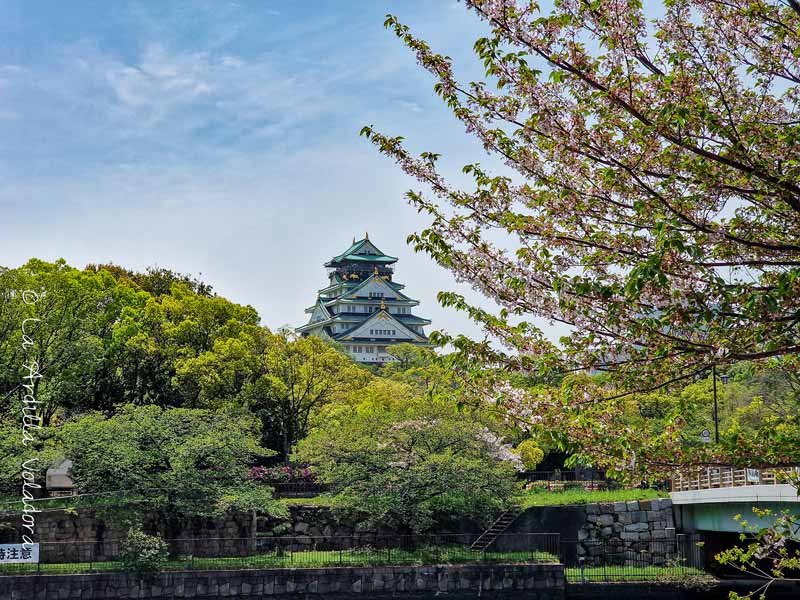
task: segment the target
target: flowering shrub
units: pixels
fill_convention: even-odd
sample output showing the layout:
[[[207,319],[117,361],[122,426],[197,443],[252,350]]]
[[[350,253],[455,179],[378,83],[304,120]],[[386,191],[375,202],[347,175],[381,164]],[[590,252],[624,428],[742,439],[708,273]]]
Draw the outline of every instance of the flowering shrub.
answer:
[[[139,529],[135,528],[128,531],[127,539],[123,542],[119,558],[126,571],[138,573],[157,571],[161,569],[168,559],[168,548],[166,542],[159,537],[146,534]]]
[[[307,467],[294,467],[285,465],[269,468],[260,466],[252,467],[249,474],[250,478],[255,481],[270,483],[316,483],[316,475]]]
[[[544,458],[544,453],[542,449],[538,447],[533,440],[525,440],[517,446],[516,451],[526,470],[533,471]]]

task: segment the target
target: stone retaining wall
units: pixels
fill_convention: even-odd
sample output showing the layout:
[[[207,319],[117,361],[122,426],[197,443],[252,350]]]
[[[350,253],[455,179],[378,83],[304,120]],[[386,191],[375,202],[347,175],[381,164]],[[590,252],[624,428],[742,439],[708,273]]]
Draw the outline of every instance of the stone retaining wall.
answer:
[[[563,600],[565,587],[563,566],[556,564],[533,564],[529,565],[465,565],[362,568],[280,569],[257,571],[207,571],[162,573],[146,578],[119,573],[79,575],[0,576],[0,598],[7,600],[61,600],[71,598],[86,600],[171,600],[178,598],[205,600],[224,598],[278,598],[301,597],[349,598],[361,596],[369,599],[401,596],[427,598],[444,593],[451,598],[492,598],[536,600]]]
[[[77,512],[58,510],[49,510],[36,514],[36,540],[44,545],[42,551],[48,553],[48,558],[59,558],[52,553],[80,553],[79,546],[90,547],[96,561],[114,558],[117,548],[115,542],[125,538],[126,531],[102,519],[91,509],[83,509]],[[182,547],[187,543],[178,543],[175,552],[200,556],[238,555],[251,553],[248,541],[254,537],[254,525],[256,537],[269,536],[274,524],[261,519],[254,521],[251,514],[230,514],[220,518],[188,518],[179,529],[169,534],[162,529],[154,519],[146,519],[145,530],[176,540],[197,540],[189,551]],[[291,520],[288,530],[282,531],[278,535],[295,537],[300,550],[305,545],[312,546],[314,538],[348,537],[357,536],[368,544],[372,537],[396,534],[389,530],[368,530],[338,521],[326,507],[291,506],[290,510]],[[20,515],[16,514],[0,515],[0,543],[18,543],[23,533]],[[65,554],[63,558],[73,560]]]
[[[637,542],[645,542],[674,539],[675,530],[671,499],[666,499],[648,500],[594,504],[586,505],[586,522],[578,531],[578,541],[601,542],[609,544],[635,547]]]
[[[567,506],[534,507],[522,512],[506,533],[559,533],[562,540],[579,540],[578,554],[588,554],[588,547],[600,543],[615,545],[623,549],[637,550],[649,541],[674,540],[675,533],[671,499],[653,500]],[[232,555],[247,554],[251,552],[246,540],[254,538],[253,526],[257,537],[269,535],[270,524],[262,520],[253,521],[250,514],[232,514],[219,519],[201,518],[188,519],[180,530],[169,535],[162,531],[161,535],[176,539],[208,541],[196,543],[191,550],[175,549],[178,553],[217,556],[228,552]],[[36,514],[37,539],[41,542],[64,542],[93,544],[95,552],[107,552],[109,556],[97,555],[98,560],[112,557],[115,545],[106,542],[124,539],[125,532],[102,520],[91,510],[83,510],[76,514],[60,511],[50,511]],[[338,521],[326,507],[291,506],[291,527],[280,535],[295,537],[299,544],[311,545],[321,538],[358,536],[362,542],[369,543],[370,537],[391,536],[397,533],[390,530],[367,530]],[[18,542],[22,533],[19,515],[0,516],[0,543]],[[450,528],[440,529],[438,533],[479,533],[481,529],[474,524],[465,521],[451,524]],[[230,547],[220,548],[217,539],[224,539]],[[146,529],[157,531],[155,523]],[[55,551],[51,546],[47,551]]]
[[[676,553],[676,534],[671,499],[662,499],[581,505],[532,507],[523,512],[509,528],[508,533],[560,533],[562,556],[569,566],[577,564],[580,557],[593,557],[602,554],[624,561],[634,554],[637,560],[645,556],[653,556],[652,564],[659,564]]]

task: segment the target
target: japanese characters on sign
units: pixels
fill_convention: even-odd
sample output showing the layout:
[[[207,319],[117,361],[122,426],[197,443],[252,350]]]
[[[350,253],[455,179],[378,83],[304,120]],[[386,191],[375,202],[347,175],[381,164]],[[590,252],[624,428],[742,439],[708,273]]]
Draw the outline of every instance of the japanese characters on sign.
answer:
[[[33,544],[0,544],[0,565],[16,563],[39,563],[39,544],[35,543]]]

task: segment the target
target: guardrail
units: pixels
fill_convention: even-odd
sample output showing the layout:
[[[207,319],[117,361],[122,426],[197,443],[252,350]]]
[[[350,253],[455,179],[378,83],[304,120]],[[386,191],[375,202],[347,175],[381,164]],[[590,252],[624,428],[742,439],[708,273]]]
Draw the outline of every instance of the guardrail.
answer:
[[[772,469],[759,469],[724,467],[701,467],[694,469],[677,472],[671,480],[671,492],[678,492],[755,485],[774,485],[784,483],[791,477],[800,477],[800,467]]]

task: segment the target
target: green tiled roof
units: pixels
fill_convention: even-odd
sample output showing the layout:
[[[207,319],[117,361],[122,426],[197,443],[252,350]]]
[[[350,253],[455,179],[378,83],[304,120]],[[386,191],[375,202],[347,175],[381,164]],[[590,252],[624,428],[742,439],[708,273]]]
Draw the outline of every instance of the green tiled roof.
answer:
[[[378,250],[378,254],[360,255],[357,252],[367,243],[371,243],[367,237],[352,244],[346,251],[339,255],[332,258],[328,264],[334,264],[342,262],[346,260],[361,262],[375,262],[388,264],[396,262],[398,258],[383,254],[375,245],[375,249]]]

